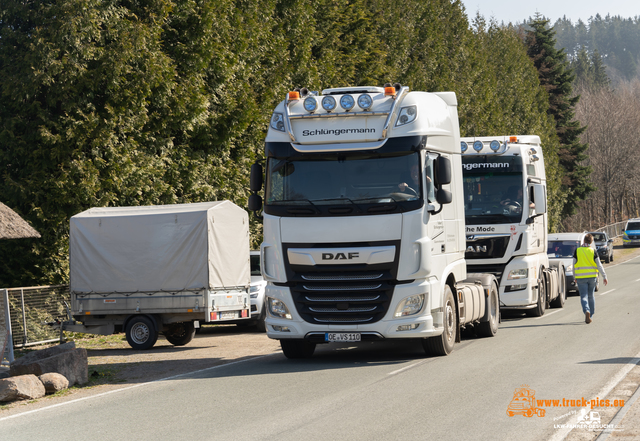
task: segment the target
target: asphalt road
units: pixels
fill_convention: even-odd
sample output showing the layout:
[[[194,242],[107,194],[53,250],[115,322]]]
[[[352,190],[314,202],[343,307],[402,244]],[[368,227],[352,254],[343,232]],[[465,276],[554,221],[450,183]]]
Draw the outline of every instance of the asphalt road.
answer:
[[[425,358],[419,343],[411,342],[331,346],[319,346],[312,360],[289,361],[280,353],[240,361],[160,381],[139,384],[102,394],[0,418],[0,440],[107,440],[138,439],[169,440],[186,439],[225,440],[380,440],[413,439],[464,440],[535,440],[562,439],[569,431],[556,426],[573,423],[581,407],[545,407],[545,416],[508,416],[506,412],[515,390],[523,385],[534,391],[537,399],[553,400],[602,398],[617,382],[631,361],[640,355],[638,328],[640,321],[640,257],[626,262],[608,266],[609,285],[597,292],[594,322],[586,326],[577,295],[569,297],[563,309],[550,309],[539,319],[516,316],[504,318],[496,337],[484,339],[470,338],[457,345],[450,356]]]

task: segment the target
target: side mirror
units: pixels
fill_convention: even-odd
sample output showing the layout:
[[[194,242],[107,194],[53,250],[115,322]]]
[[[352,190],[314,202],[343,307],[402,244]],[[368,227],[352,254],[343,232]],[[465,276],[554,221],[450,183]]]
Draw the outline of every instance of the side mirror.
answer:
[[[546,190],[544,185],[540,184],[533,184],[535,208],[536,214],[543,214],[547,212],[546,194]]]
[[[449,159],[440,155],[435,162],[434,173],[434,178],[436,185],[441,186],[439,185],[449,184],[451,181],[451,163]]]
[[[253,192],[257,192],[261,190],[263,183],[262,166],[256,162],[251,166],[250,179],[250,190]]]
[[[436,200],[439,204],[443,205],[448,204],[452,202],[452,193],[449,191],[442,189],[438,189],[437,193],[436,194]]]
[[[263,203],[261,196],[260,196],[256,194],[251,194],[249,197],[248,203],[248,207],[250,211],[256,212],[262,209],[262,201]]]

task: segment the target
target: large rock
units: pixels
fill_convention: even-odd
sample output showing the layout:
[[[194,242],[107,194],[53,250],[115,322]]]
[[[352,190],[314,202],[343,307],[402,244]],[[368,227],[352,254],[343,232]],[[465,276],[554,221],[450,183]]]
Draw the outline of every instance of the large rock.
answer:
[[[73,342],[30,353],[14,361],[11,365],[11,376],[30,374],[38,376],[52,372],[59,373],[66,377],[69,382],[69,386],[76,384],[85,384],[88,380],[88,362],[86,349],[76,349]]]
[[[68,342],[63,344],[52,346],[48,348],[36,351],[30,352],[23,356],[15,360],[11,364],[11,376],[20,375],[13,372],[17,368],[21,366],[28,365],[40,360],[63,353],[72,351],[76,349],[75,342]]]
[[[27,400],[40,398],[45,396],[45,388],[41,381],[34,375],[23,375],[4,379],[0,379],[0,402],[6,402],[18,400]]]
[[[57,373],[46,373],[38,377],[44,386],[47,394],[52,394],[68,388],[69,382],[67,378],[61,374]]]

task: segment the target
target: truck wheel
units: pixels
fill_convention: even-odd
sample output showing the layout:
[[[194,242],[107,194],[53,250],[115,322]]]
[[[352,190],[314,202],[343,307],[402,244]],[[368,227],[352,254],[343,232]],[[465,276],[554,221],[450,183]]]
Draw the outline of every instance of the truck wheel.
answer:
[[[182,346],[188,344],[194,338],[195,334],[195,328],[193,322],[181,322],[170,325],[169,330],[164,333],[165,337],[169,342],[175,346]]]
[[[555,308],[563,308],[566,298],[566,283],[565,272],[564,267],[560,267],[558,285],[558,295],[556,299],[550,305]]]
[[[281,339],[280,342],[281,348],[285,356],[289,359],[299,359],[308,358],[312,356],[315,350],[316,344],[308,341],[296,339]]]
[[[530,309],[526,311],[528,316],[535,317],[540,317],[544,315],[546,308],[547,299],[545,277],[544,279],[544,274],[541,270],[541,278],[538,285],[538,299],[536,307],[534,309]]]
[[[450,285],[445,285],[444,308],[443,307],[444,321],[444,333],[440,336],[427,338],[422,340],[422,344],[425,351],[428,355],[435,355],[442,356],[447,355],[452,351],[457,336],[458,328],[457,309]]]
[[[487,322],[480,322],[477,327],[477,334],[482,337],[493,337],[497,333],[498,327],[499,304],[498,295],[498,287],[492,282],[490,292],[487,300],[488,318]]]
[[[152,348],[157,340],[158,334],[151,319],[145,316],[136,316],[128,321],[125,331],[126,337],[129,344],[133,349],[140,350],[144,350]]]

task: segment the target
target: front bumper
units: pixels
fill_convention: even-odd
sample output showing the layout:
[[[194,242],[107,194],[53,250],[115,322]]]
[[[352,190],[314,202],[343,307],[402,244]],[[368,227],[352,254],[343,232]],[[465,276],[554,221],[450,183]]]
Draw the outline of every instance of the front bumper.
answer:
[[[289,288],[280,286],[268,285],[266,291],[266,298],[270,297],[282,301],[286,306],[292,319],[287,319],[274,316],[269,310],[269,303],[265,301],[267,337],[274,339],[304,339],[318,343],[324,342],[324,334],[330,332],[360,333],[363,341],[390,339],[424,338],[441,335],[444,329],[443,324],[444,319],[441,307],[431,311],[431,295],[433,288],[428,282],[423,282],[396,286],[390,306],[383,319],[369,324],[315,324],[305,321],[299,314],[294,304]],[[400,301],[410,295],[426,293],[427,299],[420,313],[404,318],[394,318],[393,316]]]
[[[623,237],[623,246],[627,247],[628,246],[640,246],[640,239],[631,239]]]

